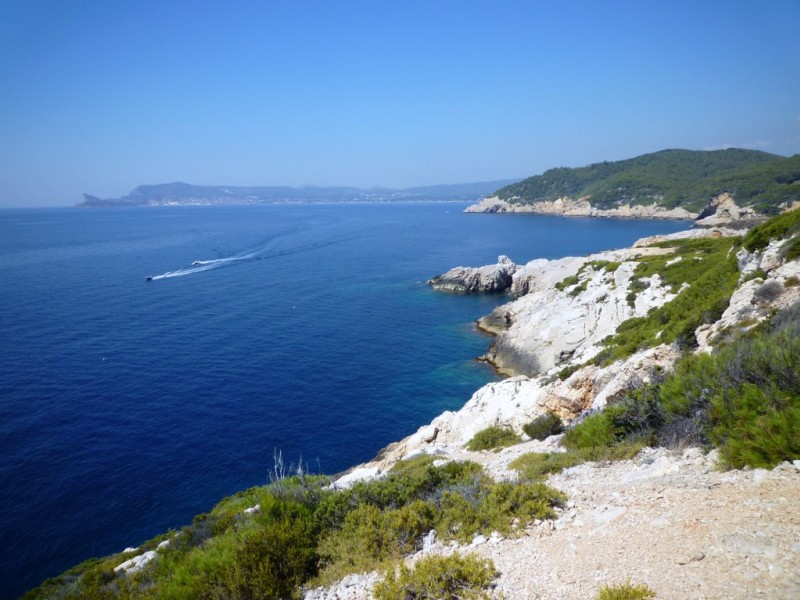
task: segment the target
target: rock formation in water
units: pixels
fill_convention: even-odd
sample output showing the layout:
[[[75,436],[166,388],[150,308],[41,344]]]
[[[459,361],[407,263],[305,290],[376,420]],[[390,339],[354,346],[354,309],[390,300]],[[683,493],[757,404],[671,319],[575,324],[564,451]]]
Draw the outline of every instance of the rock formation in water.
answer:
[[[519,267],[506,256],[500,255],[496,265],[489,265],[477,268],[463,267],[456,267],[439,276],[435,277],[427,282],[436,290],[460,293],[503,293],[511,287],[514,274]]]

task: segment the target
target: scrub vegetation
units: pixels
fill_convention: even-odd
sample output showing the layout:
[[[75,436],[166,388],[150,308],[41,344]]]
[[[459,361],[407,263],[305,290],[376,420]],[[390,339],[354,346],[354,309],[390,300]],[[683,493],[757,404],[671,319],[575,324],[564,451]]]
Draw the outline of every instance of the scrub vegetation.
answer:
[[[403,600],[407,599],[418,600],[430,599],[453,600],[489,600],[492,596],[487,592],[498,573],[491,560],[483,560],[473,556],[464,556],[454,554],[448,557],[432,556],[421,559],[411,568],[401,565],[398,571],[390,570],[384,580],[376,585],[374,593],[375,600]]]
[[[715,322],[726,309],[739,277],[738,267],[733,248],[737,238],[702,238],[685,240],[672,240],[655,245],[673,249],[673,253],[639,258],[630,291],[634,296],[627,299],[631,303],[635,300],[635,294],[650,286],[642,282],[655,275],[677,295],[674,299],[659,307],[652,310],[644,317],[631,318],[620,325],[615,334],[604,340],[605,349],[594,359],[595,363],[603,365],[628,356],[639,350],[665,343],[677,342],[683,348],[695,347],[696,343],[694,336],[695,329],[702,324]]]
[[[223,500],[211,512],[197,516],[189,526],[143,544],[136,554],[152,548],[167,538],[170,543],[139,574],[117,575],[113,569],[134,554],[121,554],[84,563],[30,591],[24,598],[193,598],[271,599],[299,597],[301,587],[328,584],[350,573],[378,570],[387,571],[387,578],[379,588],[379,597],[394,599],[396,590],[435,594],[403,597],[479,598],[496,573],[492,565],[466,556],[420,561],[413,570],[400,566],[404,556],[421,548],[423,536],[433,528],[441,539],[468,542],[476,535],[497,531],[512,537],[535,519],[554,518],[554,508],[565,503],[565,495],[539,482],[495,482],[474,462],[452,462],[434,467],[431,457],[419,457],[399,463],[384,479],[357,483],[347,490],[330,490],[328,478],[300,476],[280,479],[273,484],[248,490]],[[258,505],[259,509],[248,514],[245,509]]]
[[[645,584],[633,584],[627,581],[626,583],[606,586],[601,587],[595,600],[651,600],[656,598],[656,593]]]
[[[712,354],[686,353],[677,363],[674,370],[661,380],[634,391],[618,403],[583,419],[565,433],[564,444],[567,448],[582,449],[599,447],[612,448],[629,443],[643,443],[670,446],[697,445],[719,448],[722,461],[728,467],[772,467],[783,461],[800,459],[800,305],[796,305],[777,314],[772,320],[738,336]]]
[[[482,430],[475,434],[471,440],[465,445],[466,449],[471,451],[494,450],[518,444],[522,441],[520,437],[509,428],[493,426]]]
[[[665,150],[622,161],[595,163],[581,168],[555,168],[500,189],[495,193],[499,198],[514,203],[527,204],[567,197],[575,199],[587,197],[594,208],[609,209],[621,204],[657,204],[666,208],[682,207],[691,211],[700,211],[711,198],[721,193],[730,193],[740,206],[752,206],[762,214],[777,214],[779,204],[800,197],[800,154],[787,158],[758,151],[735,149],[710,151]]]

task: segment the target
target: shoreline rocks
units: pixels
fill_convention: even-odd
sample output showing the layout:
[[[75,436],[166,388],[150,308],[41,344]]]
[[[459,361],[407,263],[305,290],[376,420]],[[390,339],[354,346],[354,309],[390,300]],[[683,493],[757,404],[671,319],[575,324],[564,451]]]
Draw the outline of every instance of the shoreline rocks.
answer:
[[[519,267],[506,256],[500,255],[496,265],[489,265],[475,268],[467,267],[456,267],[439,276],[433,278],[426,282],[436,290],[465,294],[480,293],[503,293],[511,287],[513,280],[513,276]]]
[[[648,205],[638,205],[622,204],[612,209],[601,209],[592,207],[587,198],[574,199],[570,198],[560,198],[553,201],[540,201],[529,204],[517,204],[505,201],[496,196],[492,196],[466,208],[464,213],[512,213],[547,214],[551,215],[606,218],[627,218],[692,220],[698,217],[698,213],[693,213],[682,208],[667,209],[659,206],[655,203]]]
[[[616,208],[604,209],[593,207],[588,196],[576,199],[565,197],[550,201],[538,201],[528,204],[521,204],[510,201],[503,200],[496,196],[487,197],[465,209],[464,213],[508,213],[553,215],[569,217],[622,218],[685,220],[694,220],[694,227],[715,227],[726,226],[741,229],[748,228],[765,220],[765,216],[758,213],[751,207],[741,207],[737,205],[732,195],[728,193],[721,193],[711,199],[699,214],[680,207],[670,209],[660,206],[654,202],[650,205],[632,204],[619,204]],[[787,205],[786,210],[792,209]]]

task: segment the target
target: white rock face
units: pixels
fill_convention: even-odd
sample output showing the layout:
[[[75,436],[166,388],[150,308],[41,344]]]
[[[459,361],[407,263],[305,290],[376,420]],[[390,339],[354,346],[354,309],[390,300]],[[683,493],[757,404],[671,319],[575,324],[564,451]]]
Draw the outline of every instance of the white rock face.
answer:
[[[510,203],[495,196],[485,198],[478,203],[466,208],[464,212],[471,213],[530,213],[588,217],[675,219],[695,219],[698,215],[682,208],[668,209],[658,206],[654,203],[650,205],[636,205],[622,204],[612,209],[603,209],[593,208],[587,198],[572,199],[566,197],[551,201],[542,201],[529,204],[516,204]]]
[[[705,227],[722,225],[742,221],[750,221],[763,218],[750,207],[739,207],[735,202],[733,197],[728,193],[722,193],[713,198],[700,214],[696,222],[696,225]]]
[[[445,273],[426,282],[436,290],[460,293],[503,293],[511,287],[513,275],[519,267],[506,256],[500,255],[496,265],[491,265],[475,268],[461,266],[451,269]]]
[[[663,285],[657,275],[642,281],[647,287],[637,293],[632,306],[627,298],[637,264],[636,257],[671,253],[672,249],[651,246],[655,243],[680,239],[739,235],[736,230],[717,228],[694,230],[646,238],[637,241],[632,248],[603,252],[584,257],[569,257],[551,261],[540,259],[529,262],[514,273],[511,293],[519,299],[497,308],[478,322],[481,328],[496,335],[495,342],[484,357],[503,373],[533,376],[569,362],[585,362],[600,352],[599,341],[613,333],[622,322],[633,317],[643,317],[651,310],[671,300],[677,295]],[[598,261],[621,264],[612,272],[605,268],[588,264]],[[579,277],[577,285],[567,286],[560,291],[555,287],[567,278]]]
[[[303,596],[303,600],[369,600],[372,596],[371,591],[375,584],[380,578],[377,572],[362,574],[355,574],[347,576],[337,583],[327,588],[318,588],[306,591]]]
[[[698,352],[711,352],[718,337],[724,331],[736,328],[746,330],[767,319],[776,310],[784,309],[800,300],[800,287],[797,283],[800,278],[800,261],[796,260],[783,263],[780,252],[785,240],[772,241],[763,251],[751,253],[742,248],[736,255],[741,273],[740,278],[740,285],[732,294],[729,305],[717,322],[710,325],[704,325],[697,329]],[[759,278],[743,281],[758,271],[763,271],[766,275],[765,279]]]
[[[633,307],[627,300],[629,289],[637,263],[630,261],[622,262],[612,274],[605,269],[589,267],[583,270],[578,284],[559,291],[552,283],[553,273],[576,275],[582,266],[591,260],[613,260],[626,257],[604,253],[581,259],[562,259],[554,265],[545,264],[538,274],[523,270],[526,280],[515,285],[517,290],[527,289],[527,293],[513,302],[497,308],[488,316],[479,321],[479,326],[498,335],[486,356],[501,372],[535,375],[572,360],[585,362],[599,351],[598,343],[607,336],[615,332],[620,323],[634,316],[644,316],[651,309],[670,301],[675,295],[660,283],[657,274],[646,280],[647,288],[637,294]]]
[[[117,575],[131,575],[140,571],[150,562],[157,558],[157,551],[151,550],[130,559],[122,563],[115,568],[114,571]]]

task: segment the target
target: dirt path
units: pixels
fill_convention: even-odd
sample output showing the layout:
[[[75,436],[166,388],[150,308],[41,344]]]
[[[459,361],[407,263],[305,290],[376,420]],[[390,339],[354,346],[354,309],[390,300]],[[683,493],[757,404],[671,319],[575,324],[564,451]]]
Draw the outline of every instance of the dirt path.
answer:
[[[477,552],[493,559],[501,574],[498,590],[511,599],[593,599],[600,585],[626,581],[649,584],[659,599],[800,599],[800,468],[785,463],[772,471],[763,470],[718,472],[713,469],[713,456],[708,459],[695,449],[676,456],[664,450],[649,450],[632,461],[607,465],[583,465],[551,477],[550,483],[570,495],[568,505],[555,523],[545,522],[533,528],[522,538],[478,545]]]

